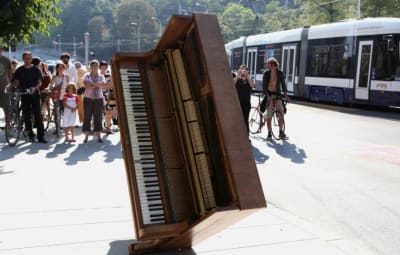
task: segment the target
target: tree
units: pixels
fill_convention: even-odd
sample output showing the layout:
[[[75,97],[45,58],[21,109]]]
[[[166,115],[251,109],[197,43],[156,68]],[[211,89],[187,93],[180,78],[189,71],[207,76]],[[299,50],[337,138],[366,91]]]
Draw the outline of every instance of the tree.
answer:
[[[239,4],[233,3],[234,4],[229,4],[223,13],[219,15],[219,21],[224,39],[226,41],[230,41],[237,38],[247,35],[251,32],[252,25],[255,19],[255,15],[252,10],[243,6]]]
[[[136,41],[138,35],[140,37],[141,51],[151,49],[154,45],[156,39],[158,35],[158,26],[151,17],[155,17],[156,15],[155,9],[146,2],[142,0],[125,0],[116,6],[116,10],[114,15],[115,25],[115,34],[117,38],[127,41],[127,40]]]
[[[372,17],[387,16],[391,16],[398,17],[400,12],[400,1],[398,0],[384,0],[386,1],[378,0],[365,0],[367,1],[362,1],[361,9],[361,13],[363,17]]]
[[[352,0],[334,0],[323,2],[319,0],[302,0],[301,10],[300,23],[303,25],[311,25],[327,23],[335,22],[347,19],[356,17],[356,1]]]
[[[15,0],[2,1],[0,20],[0,38],[7,44],[13,36],[15,41],[31,42],[33,33],[36,32],[49,35],[51,25],[60,25],[60,21],[53,15],[60,13],[60,8],[57,7],[58,0],[25,0],[23,1]]]
[[[283,5],[277,0],[273,0],[266,5],[265,9],[265,13],[263,17],[265,21],[264,32],[276,31],[279,30],[290,29],[298,26],[299,22],[299,9],[291,9],[287,8]]]

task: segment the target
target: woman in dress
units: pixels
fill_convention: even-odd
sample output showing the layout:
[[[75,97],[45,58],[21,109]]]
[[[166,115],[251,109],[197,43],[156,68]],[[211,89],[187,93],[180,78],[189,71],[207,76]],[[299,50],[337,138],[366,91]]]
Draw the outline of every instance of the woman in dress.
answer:
[[[69,83],[66,87],[64,96],[63,97],[64,114],[63,119],[63,126],[65,134],[65,142],[77,142],[74,138],[75,131],[75,127],[79,122],[78,116],[77,113],[79,98],[76,94],[76,85],[73,83]],[[69,139],[68,134],[71,133],[71,139]]]

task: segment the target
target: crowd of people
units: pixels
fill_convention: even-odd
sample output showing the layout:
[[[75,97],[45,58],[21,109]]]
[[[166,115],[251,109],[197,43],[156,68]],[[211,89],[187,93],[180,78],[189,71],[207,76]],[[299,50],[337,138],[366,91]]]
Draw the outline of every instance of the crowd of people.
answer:
[[[47,92],[56,93],[55,99],[59,100],[63,113],[62,126],[64,130],[65,142],[75,142],[75,127],[81,126],[84,137],[83,143],[88,142],[89,133],[93,132],[98,143],[104,142],[100,134],[104,131],[108,135],[114,133],[111,129],[112,123],[112,110],[116,107],[111,76],[107,72],[108,64],[104,61],[91,60],[89,67],[87,71],[80,62],[71,63],[69,53],[61,53],[60,60],[56,65],[54,74],[50,73],[45,63],[38,58],[33,58],[31,52],[24,52],[22,56],[23,65],[17,67],[18,63],[15,59],[11,60],[2,55],[2,48],[0,45],[0,107],[4,109],[5,125],[9,125],[10,121],[8,97],[4,92],[6,87],[18,88],[24,91],[29,89],[29,95],[23,95],[21,99],[25,128],[31,142],[36,140],[41,143],[47,143],[42,118],[41,101],[46,100]],[[279,68],[279,62],[274,58],[269,58],[266,62],[266,70],[263,76],[263,91],[265,95],[264,106],[268,132],[267,139],[272,139],[271,122],[272,112],[274,107],[283,114],[283,107],[281,101],[275,99],[283,93],[287,99],[287,91],[284,74]],[[247,66],[242,64],[234,77],[234,85],[236,89],[242,112],[245,125],[249,133],[249,115],[251,107],[251,92],[255,87]],[[279,135],[282,140],[287,138],[282,128]],[[36,135],[33,130],[32,119],[33,115],[36,130]],[[104,116],[105,129],[103,130],[103,114]],[[276,101],[273,106],[272,99]]]
[[[75,143],[75,127],[81,127],[84,135],[84,144],[88,141],[89,134],[93,131],[98,142],[104,142],[100,134],[104,131],[108,136],[119,129],[110,130],[113,122],[115,124],[116,120],[112,121],[112,110],[116,107],[115,98],[111,97],[113,93],[113,86],[110,74],[106,72],[108,67],[106,61],[91,60],[88,70],[79,62],[72,63],[68,53],[61,53],[60,60],[56,65],[54,73],[50,73],[46,63],[39,58],[33,57],[31,52],[24,52],[22,56],[23,63],[19,67],[16,59],[10,60],[2,55],[4,47],[0,46],[0,107],[3,108],[5,119],[5,127],[10,126],[10,108],[9,99],[5,91],[16,89],[30,93],[21,96],[21,105],[24,118],[24,129],[31,142],[47,143],[43,121],[43,102],[51,98],[60,106],[60,110],[63,114],[61,125],[64,130],[64,143]],[[103,131],[103,114],[105,121],[105,128]]]

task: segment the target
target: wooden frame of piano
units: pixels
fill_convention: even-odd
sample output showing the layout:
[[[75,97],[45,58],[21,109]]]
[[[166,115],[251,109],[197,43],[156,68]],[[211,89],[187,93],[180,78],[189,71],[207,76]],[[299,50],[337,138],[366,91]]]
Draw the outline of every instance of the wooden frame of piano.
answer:
[[[246,131],[243,121],[240,106],[233,83],[216,15],[204,14],[193,14],[193,16],[173,15],[155,49],[147,52],[133,53],[116,53],[112,60],[113,81],[115,86],[123,152],[127,174],[136,233],[137,243],[131,245],[130,254],[142,253],[158,249],[187,248],[213,235],[259,208],[265,207],[266,203]],[[166,223],[145,224],[141,210],[140,197],[135,171],[135,159],[132,153],[132,147],[136,140],[132,140],[132,128],[127,117],[129,112],[126,93],[122,87],[123,81],[120,70],[139,69],[142,75],[144,100],[151,107],[147,108],[149,127],[151,131],[156,164],[161,170],[165,161],[162,154],[167,150],[183,150],[182,142],[186,133],[181,126],[175,127],[181,138],[174,142],[160,136],[170,136],[171,133],[164,133],[163,127],[170,126],[172,122],[163,125],[165,117],[163,111],[168,113],[179,107],[179,99],[169,107],[159,106],[170,98],[161,95],[168,94],[172,97],[176,94],[185,93],[178,85],[171,89],[173,81],[182,79],[182,75],[176,75],[185,70],[188,85],[192,90],[196,110],[201,116],[199,122],[204,136],[207,158],[213,173],[211,177],[215,198],[214,207],[194,205],[185,210],[197,212],[196,217],[192,216],[185,220],[167,220],[175,217],[173,210],[165,210]],[[163,195],[163,205],[167,204],[169,199],[176,200],[175,204],[180,205],[188,198],[198,202],[202,195],[196,191],[196,183],[192,177],[188,180],[192,195],[180,194]],[[163,179],[163,173],[158,170],[157,174],[161,191],[168,190],[175,176],[169,178],[169,183]],[[182,63],[175,67],[174,53],[182,54]],[[186,151],[182,157],[188,168],[197,168],[186,163],[192,160]],[[168,87],[163,83],[168,83],[170,87],[154,93],[155,87]],[[201,179],[197,186],[203,186]],[[186,136],[191,129],[187,128]],[[184,109],[180,115],[185,115]],[[179,113],[174,113],[178,119]]]

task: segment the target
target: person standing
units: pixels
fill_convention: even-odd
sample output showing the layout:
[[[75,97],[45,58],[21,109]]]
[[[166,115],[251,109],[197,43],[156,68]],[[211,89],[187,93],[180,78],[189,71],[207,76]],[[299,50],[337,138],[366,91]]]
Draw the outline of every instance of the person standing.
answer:
[[[32,121],[31,117],[33,112],[35,123],[37,130],[37,134],[38,142],[43,143],[48,143],[44,138],[44,128],[42,120],[40,98],[40,90],[42,78],[42,75],[40,70],[32,65],[32,56],[31,52],[24,52],[22,56],[24,64],[22,66],[18,67],[14,74],[14,86],[21,89],[22,91],[29,90],[29,94],[25,95],[22,95],[21,99],[23,115],[24,115],[25,128],[28,133],[29,138],[32,143],[35,138],[32,128]]]
[[[66,87],[62,102],[63,102],[64,108],[63,124],[65,135],[65,142],[70,142],[72,143],[77,141],[74,139],[75,129],[75,125],[79,124],[77,113],[79,98],[76,94],[75,84],[73,83],[69,83]],[[69,132],[71,133],[71,138],[70,140],[68,136]]]
[[[63,63],[64,63],[65,67],[65,74],[69,75],[70,79],[70,82],[72,82],[77,85],[79,80],[78,79],[78,74],[76,69],[74,65],[72,64],[70,64],[70,55],[67,53],[65,52],[61,54],[60,58]]]
[[[249,75],[247,66],[245,65],[241,65],[238,71],[237,75],[234,79],[234,82],[238,96],[243,116],[246,127],[247,132],[249,133],[249,124],[248,120],[251,107],[251,90],[255,87],[253,81]]]
[[[285,81],[285,76],[283,72],[279,69],[279,62],[274,58],[269,58],[266,62],[267,66],[267,70],[263,73],[263,90],[265,95],[267,99],[266,101],[267,121],[268,134],[267,138],[268,140],[272,139],[272,125],[271,127],[272,114],[274,107],[280,112],[282,117],[284,116],[284,111],[282,101],[279,99],[283,91],[284,97],[288,98],[287,93],[287,89]],[[289,139],[286,135],[283,130],[283,120],[278,119],[278,122],[280,130],[279,135],[279,139]]]
[[[75,64],[74,64],[78,74],[77,93],[80,100],[79,101],[78,106],[79,122],[82,123],[84,118],[83,101],[84,86],[83,81],[83,77],[86,72],[87,72],[86,68],[84,68],[80,62],[75,62]]]
[[[66,74],[65,73],[65,64],[63,63],[57,63],[55,68],[56,72],[56,73],[52,78],[50,84],[50,90],[57,93],[59,98],[57,99],[62,100],[64,95],[67,84],[68,84],[72,81],[70,81],[70,76]]]
[[[11,80],[13,75],[10,60],[6,57],[2,55],[3,49],[4,46],[0,45],[0,107],[3,108],[5,119],[6,128],[8,125],[9,127],[10,119],[10,108],[9,99],[7,95],[5,93],[5,89],[9,84]]]
[[[105,106],[104,112],[105,110],[105,117],[106,135],[113,134],[111,130],[112,112],[114,107],[116,107],[115,103],[115,99],[113,95],[113,85],[111,77],[111,75],[106,73],[108,66],[108,65],[105,61],[101,61],[100,64],[100,73],[104,75],[105,76],[106,84],[108,85],[103,91],[104,97],[105,95],[106,102],[104,108]]]
[[[92,60],[90,63],[90,72],[86,73],[83,78],[85,88],[84,97],[84,119],[82,129],[85,135],[84,142],[85,144],[88,140],[88,136],[91,129],[91,121],[93,117],[94,131],[97,137],[97,142],[103,142],[101,138],[102,124],[103,107],[103,103],[104,97],[102,91],[105,85],[105,77],[99,71],[99,62],[96,60]]]
[[[11,64],[12,73],[13,75],[18,66],[18,62],[17,59],[12,59],[11,62]]]

